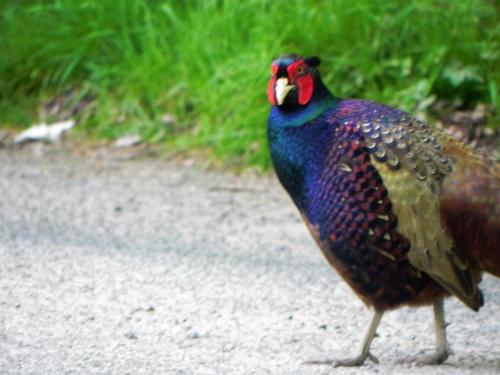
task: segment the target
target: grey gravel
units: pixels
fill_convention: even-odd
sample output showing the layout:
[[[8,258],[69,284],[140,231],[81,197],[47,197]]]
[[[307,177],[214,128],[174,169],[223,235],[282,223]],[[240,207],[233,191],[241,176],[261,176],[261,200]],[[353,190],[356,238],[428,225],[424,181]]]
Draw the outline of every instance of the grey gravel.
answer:
[[[84,157],[50,146],[41,149],[28,146],[21,149],[0,149],[0,374],[11,374],[375,374],[500,374],[500,280],[486,276],[482,284],[487,304],[476,314],[452,298],[446,302],[449,339],[454,353],[444,365],[437,367],[418,367],[395,364],[403,356],[431,353],[434,343],[432,312],[430,308],[400,309],[385,315],[372,349],[381,364],[369,363],[359,369],[304,365],[303,361],[347,356],[357,351],[370,319],[370,312],[326,263],[310,238],[288,198],[273,178],[246,173],[239,177],[229,173],[203,171],[184,164],[151,160],[117,161]]]

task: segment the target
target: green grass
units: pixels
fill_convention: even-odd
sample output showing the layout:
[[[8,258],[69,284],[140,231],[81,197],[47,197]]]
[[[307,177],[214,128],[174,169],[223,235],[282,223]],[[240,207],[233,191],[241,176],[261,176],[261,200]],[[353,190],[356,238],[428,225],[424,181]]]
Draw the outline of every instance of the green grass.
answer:
[[[164,142],[171,149],[207,148],[219,160],[265,166],[269,164],[265,134],[265,124],[269,108],[265,96],[271,58],[290,51],[321,56],[323,76],[334,93],[343,97],[361,97],[382,101],[411,111],[424,109],[439,97],[468,106],[480,101],[495,105],[499,114],[500,21],[498,9],[488,0],[385,1],[381,0],[322,0],[174,1],[133,0],[101,1],[52,0],[48,1],[11,1],[0,6],[0,124],[29,125],[34,119],[33,102],[71,88],[96,95],[96,102],[91,116],[87,116],[79,128],[98,138],[115,138],[124,133],[135,132],[154,142]],[[180,123],[166,128],[160,120],[163,113],[173,113]]]

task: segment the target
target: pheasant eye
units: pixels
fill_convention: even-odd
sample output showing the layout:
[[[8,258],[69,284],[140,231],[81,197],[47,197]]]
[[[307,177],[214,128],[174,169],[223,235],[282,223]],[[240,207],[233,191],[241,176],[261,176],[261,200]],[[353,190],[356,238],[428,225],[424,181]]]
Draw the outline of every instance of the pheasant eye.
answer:
[[[298,66],[296,69],[296,74],[300,75],[301,74],[304,72],[304,67],[302,66]]]

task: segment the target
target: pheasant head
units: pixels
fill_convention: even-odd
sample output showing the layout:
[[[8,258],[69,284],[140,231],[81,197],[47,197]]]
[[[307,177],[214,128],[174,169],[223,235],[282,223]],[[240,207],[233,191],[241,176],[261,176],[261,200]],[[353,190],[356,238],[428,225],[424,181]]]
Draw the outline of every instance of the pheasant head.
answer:
[[[284,108],[294,108],[298,106],[305,106],[310,102],[312,98],[318,83],[322,86],[317,68],[321,60],[317,57],[303,57],[296,55],[285,55],[273,61],[271,67],[271,77],[268,86],[268,99],[272,105]]]

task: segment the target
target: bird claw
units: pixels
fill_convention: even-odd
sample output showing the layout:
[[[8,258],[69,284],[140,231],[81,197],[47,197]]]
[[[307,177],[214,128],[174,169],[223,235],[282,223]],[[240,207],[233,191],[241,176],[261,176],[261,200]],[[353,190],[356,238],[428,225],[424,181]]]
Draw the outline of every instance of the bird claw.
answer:
[[[328,359],[324,360],[312,360],[304,361],[303,364],[308,365],[333,365],[336,361],[331,359]]]
[[[338,360],[333,363],[334,368],[335,367],[353,367],[360,366],[364,364],[367,358],[374,362],[378,364],[379,360],[373,355],[369,352],[366,353],[362,353],[355,357]]]
[[[398,364],[406,364],[410,363],[419,366],[428,366],[437,365],[443,363],[449,356],[449,350],[437,350],[437,351],[429,355],[403,358],[397,361]]]
[[[449,355],[448,351],[444,350],[442,351],[437,351],[434,353],[417,359],[416,364],[420,366],[431,365],[437,365],[443,363],[449,356]]]
[[[368,352],[368,353],[364,354],[362,353],[355,357],[343,359],[336,360],[332,359],[322,360],[311,360],[303,362],[303,364],[310,365],[331,365],[334,367],[354,367],[363,365],[367,358],[378,364],[379,360],[375,356]]]

